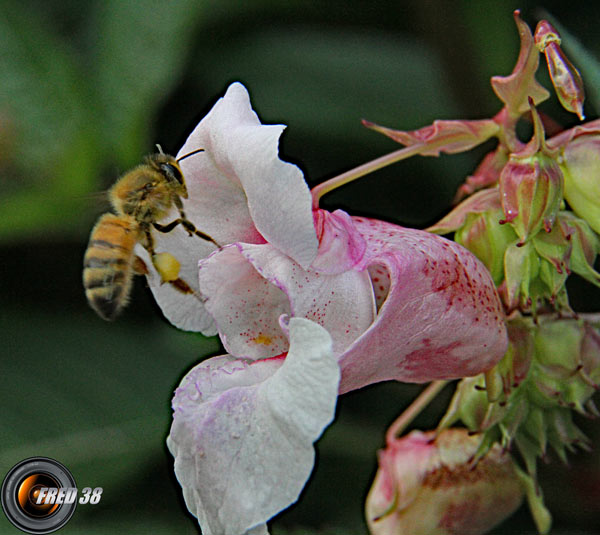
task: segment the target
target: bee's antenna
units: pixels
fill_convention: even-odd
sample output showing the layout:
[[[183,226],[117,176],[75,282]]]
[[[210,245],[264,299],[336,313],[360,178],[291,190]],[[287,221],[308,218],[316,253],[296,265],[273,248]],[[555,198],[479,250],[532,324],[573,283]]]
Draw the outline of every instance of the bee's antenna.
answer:
[[[189,157],[200,152],[202,152],[205,150],[201,148],[188,153],[176,160],[178,163],[184,159]]]

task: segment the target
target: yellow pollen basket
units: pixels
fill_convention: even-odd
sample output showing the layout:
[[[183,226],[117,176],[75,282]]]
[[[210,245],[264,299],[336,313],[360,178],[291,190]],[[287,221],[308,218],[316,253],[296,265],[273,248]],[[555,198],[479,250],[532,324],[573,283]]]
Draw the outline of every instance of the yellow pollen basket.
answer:
[[[162,252],[154,255],[152,259],[153,263],[163,282],[168,282],[178,280],[181,264],[171,253]]]

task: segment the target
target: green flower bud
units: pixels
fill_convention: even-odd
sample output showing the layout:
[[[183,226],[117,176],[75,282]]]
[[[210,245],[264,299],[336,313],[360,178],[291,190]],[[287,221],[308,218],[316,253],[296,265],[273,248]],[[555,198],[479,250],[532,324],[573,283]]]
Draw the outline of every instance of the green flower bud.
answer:
[[[533,303],[535,307],[537,300],[536,288],[532,283],[539,276],[541,259],[530,242],[522,246],[515,242],[515,243],[506,249],[504,260],[506,300],[508,307],[511,309],[518,307],[525,309],[529,309]]]
[[[502,217],[502,212],[500,208],[477,214],[477,213],[468,214],[464,226],[455,233],[455,241],[467,248],[481,260],[491,273],[495,284],[499,286],[504,279],[504,255],[507,247],[515,241],[517,237],[511,226],[498,224]]]
[[[572,245],[572,249],[570,259],[570,269],[593,284],[600,286],[600,274],[594,268],[595,261],[597,256],[600,251],[600,239],[597,234],[593,231],[585,220],[575,217],[571,212],[561,212],[559,216],[560,223],[564,230],[568,235]]]
[[[534,124],[534,135],[528,144],[520,151],[511,155],[509,161],[502,171],[499,181],[501,202],[505,217],[503,223],[510,223],[521,240],[520,246],[537,234],[543,227],[547,233],[551,231],[563,198],[564,180],[561,170],[556,160],[557,151],[549,148],[545,143],[543,125],[531,99],[529,100]]]
[[[564,196],[575,213],[586,221],[596,233],[600,233],[600,137],[597,133],[574,137],[564,148],[564,156],[561,167],[564,175]]]
[[[366,502],[366,516],[370,532],[374,535],[454,535],[458,533],[483,534],[514,512],[522,502],[524,491],[513,460],[497,443],[475,462],[473,460],[481,443],[481,436],[471,435],[464,429],[446,429],[439,433],[414,431],[405,437],[395,440],[379,453],[379,468]]]
[[[483,435],[475,458],[483,456],[498,443],[505,448],[516,446],[524,462],[527,473],[516,470],[525,489],[529,504],[540,533],[549,532],[551,520],[536,481],[537,458],[545,456],[550,446],[564,462],[567,458],[567,452],[578,446],[586,449],[589,441],[573,422],[573,411],[596,416],[598,412],[591,398],[600,380],[600,314],[582,314],[578,319],[549,316],[540,316],[535,319],[514,314],[508,322],[509,348],[503,359],[490,371],[500,376],[504,385],[502,394],[491,400],[484,390],[484,375],[464,379],[459,383],[449,407],[440,424],[442,430],[460,420],[472,431],[482,431]]]
[[[587,415],[586,404],[597,388],[597,383],[600,379],[600,334],[593,324],[580,319],[561,318],[541,321],[536,331],[535,340],[536,365],[532,377],[535,385],[540,394],[555,405],[574,409]]]
[[[522,158],[517,155],[513,155],[503,170],[500,177],[500,192],[503,211],[505,216],[503,223],[510,223],[520,239],[520,244],[524,244],[529,238],[536,235],[543,227],[547,232],[551,230],[562,200],[563,190],[563,178],[559,167],[554,159],[546,155],[539,153],[532,156]]]

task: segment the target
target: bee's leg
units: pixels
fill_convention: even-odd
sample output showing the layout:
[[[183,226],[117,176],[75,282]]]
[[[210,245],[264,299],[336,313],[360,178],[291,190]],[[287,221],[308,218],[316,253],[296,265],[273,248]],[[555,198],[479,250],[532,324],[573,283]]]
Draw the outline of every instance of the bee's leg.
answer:
[[[149,228],[144,229],[144,241],[143,245],[150,255],[153,265],[161,278],[161,284],[168,283],[176,290],[184,294],[191,294],[204,304],[205,299],[200,296],[187,282],[179,277],[180,264],[174,256],[169,253],[156,253],[154,249],[154,242]],[[139,261],[141,265],[134,263],[134,270],[137,266],[145,270],[139,274],[148,274],[147,267],[141,258],[137,257],[135,262]]]
[[[136,255],[133,261],[133,270],[136,275],[147,275],[149,272],[145,262],[140,257]]]
[[[206,300],[192,288],[191,288],[187,282],[180,278],[176,278],[178,279],[169,282],[176,290],[184,294],[191,294],[195,296],[200,302],[204,303]]]
[[[190,221],[183,217],[181,217],[165,225],[160,224],[155,222],[153,224],[154,228],[160,232],[165,233],[171,232],[176,226],[180,224],[183,226],[190,236],[195,235],[204,240],[211,242],[220,248],[220,244],[207,234],[200,231]]]

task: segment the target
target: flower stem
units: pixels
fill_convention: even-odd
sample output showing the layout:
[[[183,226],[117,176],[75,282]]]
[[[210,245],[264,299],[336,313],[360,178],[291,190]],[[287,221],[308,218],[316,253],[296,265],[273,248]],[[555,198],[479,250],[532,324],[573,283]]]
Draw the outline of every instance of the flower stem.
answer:
[[[445,387],[448,382],[447,380],[438,380],[430,383],[411,404],[391,425],[386,434],[386,443],[389,444],[405,430],[418,415],[437,395]]]
[[[317,185],[312,189],[313,205],[314,209],[318,208],[320,198],[327,193],[352,181],[391,164],[408,158],[419,153],[425,145],[422,143],[403,148],[368,162]]]

